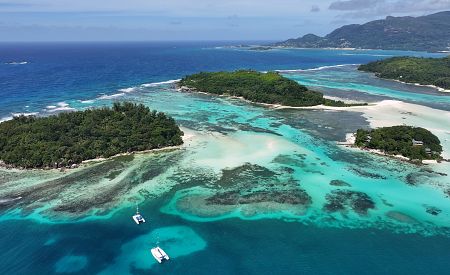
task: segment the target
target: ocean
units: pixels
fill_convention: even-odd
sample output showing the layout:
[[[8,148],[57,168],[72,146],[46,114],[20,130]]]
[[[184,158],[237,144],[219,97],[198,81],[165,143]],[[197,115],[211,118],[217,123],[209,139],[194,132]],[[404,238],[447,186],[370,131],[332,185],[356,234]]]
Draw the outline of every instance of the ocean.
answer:
[[[434,53],[369,50],[278,49],[259,51],[230,46],[249,42],[62,43],[0,43],[0,121],[19,114],[45,116],[61,112],[107,106],[118,100],[140,103],[173,116],[189,138],[180,150],[115,158],[68,171],[0,170],[0,274],[13,274],[249,274],[442,274],[450,268],[450,221],[449,176],[431,169],[338,146],[335,142],[344,140],[346,134],[369,126],[367,119],[357,112],[317,110],[275,110],[236,99],[178,92],[172,83],[188,74],[204,71],[251,69],[262,71],[279,70],[283,75],[333,97],[368,102],[399,100],[450,112],[450,96],[434,89],[378,79],[372,75],[357,71],[357,64],[400,55],[439,57],[444,55]],[[160,266],[152,257],[149,250],[158,242],[172,258]],[[131,220],[136,203],[148,222],[138,226]]]

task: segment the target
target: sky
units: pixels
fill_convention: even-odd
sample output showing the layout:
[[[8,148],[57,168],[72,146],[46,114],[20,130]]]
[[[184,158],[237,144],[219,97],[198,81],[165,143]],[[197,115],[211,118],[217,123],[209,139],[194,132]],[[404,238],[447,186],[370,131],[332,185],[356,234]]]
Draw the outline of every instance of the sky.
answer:
[[[0,41],[120,41],[179,40],[281,40],[298,37],[308,33],[324,35],[345,24],[362,23],[391,16],[419,16],[450,9],[450,0],[0,0]]]

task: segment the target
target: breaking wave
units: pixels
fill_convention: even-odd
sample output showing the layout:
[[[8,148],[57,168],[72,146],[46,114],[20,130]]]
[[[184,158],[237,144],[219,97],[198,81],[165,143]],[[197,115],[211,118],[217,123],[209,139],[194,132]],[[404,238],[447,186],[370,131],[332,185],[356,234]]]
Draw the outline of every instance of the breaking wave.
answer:
[[[10,65],[24,65],[29,63],[26,61],[13,61],[11,62],[6,62],[3,64]]]
[[[177,82],[181,80],[182,79],[174,79],[176,80],[171,80],[160,82],[156,82],[152,83],[142,84],[141,87],[155,87],[167,84],[172,84]]]
[[[336,68],[352,66],[357,66],[361,64],[340,64],[342,65],[337,65],[323,66],[315,68],[307,69],[302,69],[284,70],[276,70],[277,72],[284,73],[302,72],[313,71],[317,71],[329,69]]]

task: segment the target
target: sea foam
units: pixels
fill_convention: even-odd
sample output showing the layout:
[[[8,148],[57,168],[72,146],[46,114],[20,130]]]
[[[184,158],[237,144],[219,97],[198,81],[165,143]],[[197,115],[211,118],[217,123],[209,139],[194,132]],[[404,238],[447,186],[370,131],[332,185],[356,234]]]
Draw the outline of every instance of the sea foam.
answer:
[[[69,106],[69,104],[65,102],[60,102],[55,105],[50,105],[46,107],[46,111],[49,112],[66,111],[72,111],[77,110]]]
[[[170,80],[161,82],[157,82],[151,83],[142,84],[141,87],[156,87],[162,85],[168,84],[172,84],[177,82],[181,80],[182,79],[177,79],[173,80]]]
[[[12,62],[5,62],[6,65],[24,65],[29,63],[26,61],[14,61]]]
[[[124,96],[129,93],[135,92],[141,88],[157,87],[163,85],[175,83],[181,80],[179,79],[174,79],[176,80],[171,80],[159,82],[141,84],[140,86],[136,86],[127,88],[123,88],[118,90],[119,93],[109,95],[105,94],[102,95],[97,98],[103,100],[113,99]]]
[[[136,87],[131,87],[129,88],[125,88],[117,90],[124,93],[129,93],[133,92],[138,88]]]
[[[26,113],[22,112],[24,113],[11,113],[11,116],[8,116],[0,118],[0,123],[6,121],[11,120],[15,117],[22,116],[33,116],[38,115],[38,112],[32,112]]]
[[[80,103],[86,104],[90,104],[95,102],[95,100],[79,100]]]
[[[277,72],[284,73],[300,72],[315,71],[325,70],[328,69],[337,68],[351,66],[357,66],[361,64],[340,64],[342,65],[337,65],[323,66],[315,68],[307,69],[301,69],[283,70],[276,70]]]
[[[111,99],[112,99],[123,96],[126,94],[122,92],[123,93],[119,93],[110,95],[102,95],[99,97],[97,98],[100,99],[104,100]]]

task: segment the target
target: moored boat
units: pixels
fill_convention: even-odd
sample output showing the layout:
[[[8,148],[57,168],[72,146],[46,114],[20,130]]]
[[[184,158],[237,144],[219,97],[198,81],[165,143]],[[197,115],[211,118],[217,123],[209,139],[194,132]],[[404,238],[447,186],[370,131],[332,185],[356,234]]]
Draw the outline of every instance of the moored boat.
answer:
[[[161,248],[158,246],[155,247],[151,249],[152,256],[160,263],[162,263],[164,261],[168,261],[170,259],[166,252]]]
[[[136,214],[132,216],[133,219],[136,223],[137,224],[145,223],[145,219],[144,218],[139,212],[138,207],[136,207]]]

